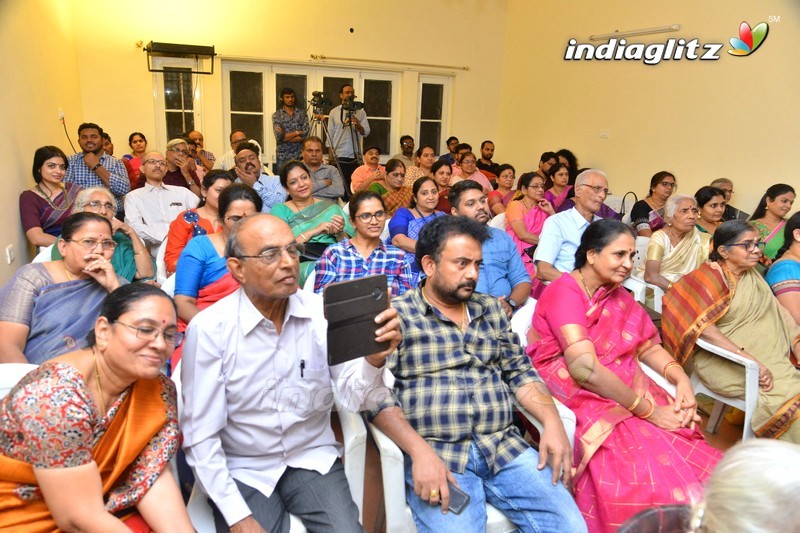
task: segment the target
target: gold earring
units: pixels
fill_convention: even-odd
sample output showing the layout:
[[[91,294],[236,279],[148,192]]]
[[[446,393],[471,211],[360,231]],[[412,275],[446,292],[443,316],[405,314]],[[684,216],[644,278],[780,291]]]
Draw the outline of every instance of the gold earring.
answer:
[[[100,350],[104,350],[107,346],[107,343],[103,341],[101,341],[97,343],[98,347]]]

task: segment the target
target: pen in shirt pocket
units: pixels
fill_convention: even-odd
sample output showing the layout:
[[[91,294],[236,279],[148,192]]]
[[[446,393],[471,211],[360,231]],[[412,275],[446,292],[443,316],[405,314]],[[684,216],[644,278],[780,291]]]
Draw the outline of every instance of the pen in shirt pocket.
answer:
[[[304,377],[304,373],[305,363],[304,359],[302,359],[301,358],[299,368],[300,366],[300,375],[302,379]]]

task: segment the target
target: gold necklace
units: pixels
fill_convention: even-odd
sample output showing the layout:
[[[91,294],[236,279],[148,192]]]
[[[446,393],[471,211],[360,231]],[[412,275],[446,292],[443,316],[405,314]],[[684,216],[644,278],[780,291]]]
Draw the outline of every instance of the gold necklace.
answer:
[[[589,299],[590,301],[591,299],[594,294],[590,292],[585,282],[581,269],[578,269],[579,277],[581,283]]]
[[[463,332],[466,328],[467,322],[467,310],[465,302],[461,302],[462,310],[462,314],[460,328]],[[429,306],[434,307],[428,300],[425,294],[424,287],[421,292],[423,299]]]
[[[66,276],[67,276],[68,281],[73,281],[78,278],[74,278],[70,273],[66,266],[66,263],[62,261],[62,262]]]
[[[96,381],[97,387],[100,397],[101,404],[103,409],[102,413],[103,417],[107,413],[106,406],[103,395],[102,385],[101,384],[99,368],[97,363],[96,352],[94,346],[92,348],[93,360],[96,376]]]
[[[57,206],[51,199],[49,195],[44,192],[39,184],[37,184],[36,188],[52,208],[57,211],[64,211],[70,208],[71,204],[68,197],[65,201],[65,205],[61,206]],[[55,196],[57,198],[61,194],[66,194],[65,188],[62,188],[60,193]]]

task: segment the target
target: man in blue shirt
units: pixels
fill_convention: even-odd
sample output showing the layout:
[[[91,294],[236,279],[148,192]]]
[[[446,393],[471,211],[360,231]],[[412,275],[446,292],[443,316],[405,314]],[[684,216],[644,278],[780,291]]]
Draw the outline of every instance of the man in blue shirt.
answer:
[[[475,291],[498,297],[505,313],[510,317],[517,308],[525,303],[531,291],[531,281],[513,240],[501,229],[488,226],[489,238],[482,245],[483,261],[480,266],[480,273]],[[479,183],[471,180],[464,180],[453,185],[448,197],[451,207],[451,213],[456,216],[465,216],[473,219],[484,225],[488,224],[491,218],[486,195]]]
[[[264,173],[260,158],[260,150],[254,142],[242,142],[236,147],[235,164],[234,170],[238,180],[252,187],[261,198],[263,203],[262,212],[267,214],[276,205],[285,201],[286,192],[281,185],[278,176],[270,176]]]
[[[67,170],[64,178],[64,182],[72,182],[85,188],[102,186],[110,190],[114,195],[119,206],[118,213],[121,211],[125,194],[129,192],[130,184],[126,169],[121,161],[105,153],[103,149],[103,129],[95,123],[82,123],[78,129],[78,141],[82,151],[69,157]]]

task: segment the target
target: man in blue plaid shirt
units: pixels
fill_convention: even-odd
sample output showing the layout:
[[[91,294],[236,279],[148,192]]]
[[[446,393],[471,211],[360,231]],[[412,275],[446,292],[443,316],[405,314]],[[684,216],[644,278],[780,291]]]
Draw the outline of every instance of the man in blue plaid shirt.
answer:
[[[572,470],[572,451],[553,400],[513,333],[507,315],[495,297],[474,292],[482,259],[481,245],[488,237],[486,227],[468,217],[440,217],[424,227],[417,240],[416,257],[427,277],[419,286],[392,301],[401,320],[402,342],[385,363],[396,379],[394,393],[373,412],[373,422],[406,452],[406,497],[419,531],[485,531],[487,502],[500,510],[522,531],[586,531],[585,523],[567,488]],[[527,444],[513,422],[510,394],[545,426],[538,453]],[[470,503],[461,514],[448,513],[450,481],[470,496]]]

